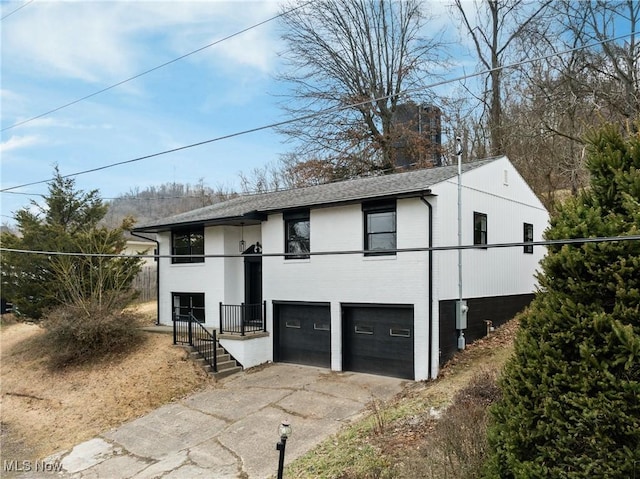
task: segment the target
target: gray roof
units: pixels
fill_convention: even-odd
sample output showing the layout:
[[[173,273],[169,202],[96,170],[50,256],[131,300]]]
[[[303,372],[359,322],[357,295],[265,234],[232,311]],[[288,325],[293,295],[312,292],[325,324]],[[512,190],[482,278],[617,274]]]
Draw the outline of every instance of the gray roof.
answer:
[[[457,175],[457,164],[379,176],[361,178],[319,185],[252,195],[244,195],[219,203],[179,214],[138,226],[132,231],[139,232],[154,232],[165,231],[180,225],[203,224],[246,224],[257,223],[269,213],[302,208],[319,207],[358,202],[380,198],[388,198],[430,193],[430,187]],[[462,164],[463,173],[495,161],[498,158],[491,158]]]

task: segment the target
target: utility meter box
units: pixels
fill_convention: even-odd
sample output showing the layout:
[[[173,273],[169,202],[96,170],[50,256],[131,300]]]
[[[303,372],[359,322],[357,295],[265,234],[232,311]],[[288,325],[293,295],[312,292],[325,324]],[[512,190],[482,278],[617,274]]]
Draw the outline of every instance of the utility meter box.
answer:
[[[467,328],[467,316],[468,308],[466,300],[457,300],[456,303],[456,329],[463,330]]]

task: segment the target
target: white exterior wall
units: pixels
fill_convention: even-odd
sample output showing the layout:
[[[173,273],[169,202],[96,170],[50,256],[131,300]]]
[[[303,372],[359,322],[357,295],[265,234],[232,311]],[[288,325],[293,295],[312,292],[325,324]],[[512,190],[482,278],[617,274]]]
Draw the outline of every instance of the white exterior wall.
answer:
[[[143,258],[143,266],[154,266],[155,264],[154,258],[152,256],[156,247],[156,243],[147,241],[127,240],[124,250],[123,249],[122,254],[127,255],[139,255],[137,254],[150,255]]]
[[[487,240],[489,245],[499,243],[514,243],[523,241],[523,222],[533,224],[535,241],[540,241],[544,230],[548,224],[548,213],[512,165],[504,158],[462,175],[462,245],[473,245],[473,212],[485,213],[487,217]],[[533,254],[524,254],[522,245],[517,247],[462,250],[463,278],[463,294],[465,298],[533,293],[536,286],[534,273],[545,252],[543,247],[534,247]],[[434,230],[438,234],[433,246],[457,246],[457,179],[453,178],[432,188],[437,197],[437,207],[434,220]],[[439,272],[437,283],[437,300],[458,298],[458,250],[434,252],[434,261]],[[505,170],[509,179],[505,184]]]
[[[366,257],[362,254],[320,255],[301,260],[278,257],[264,257],[263,262],[263,297],[268,301],[317,301],[330,303],[332,339],[331,368],[338,371],[342,370],[342,344],[341,303],[356,303],[410,304],[414,306],[415,330],[414,336],[416,357],[416,379],[426,379],[428,375],[428,268],[426,252],[411,252],[388,256]],[[363,213],[360,204],[354,205],[316,209],[310,211],[310,243],[312,252],[341,251],[359,251],[363,249]],[[397,248],[428,247],[428,207],[418,199],[397,200]],[[273,214],[263,226],[264,253],[282,253],[284,245],[284,224],[282,214]],[[268,330],[273,331],[272,307],[268,307]]]
[[[160,258],[160,288],[158,300],[160,323],[170,325],[172,318],[172,293],[205,293],[205,324],[211,327],[220,328],[219,303],[232,304],[241,304],[244,300],[244,261],[242,257],[227,258],[205,258],[204,263],[188,263],[172,264],[170,258]],[[239,242],[241,238],[241,228],[232,226],[213,226],[205,228],[205,254],[239,254]],[[260,240],[260,226],[243,227],[242,235],[248,246]],[[161,255],[171,255],[171,232],[158,233]]]
[[[273,343],[270,336],[247,339],[230,339],[220,338],[220,343],[226,350],[230,354],[246,368],[250,368],[271,361],[273,357]]]
[[[160,258],[159,262],[160,274],[160,286],[158,302],[160,323],[170,325],[172,320],[172,293],[205,293],[205,324],[212,327],[218,327],[219,323],[217,307],[219,301],[223,298],[225,281],[224,258],[206,258],[205,262],[172,264],[171,258]],[[205,254],[223,254],[224,237],[222,228],[205,228]],[[171,255],[171,232],[158,233],[161,255]]]
[[[541,241],[543,232],[548,225],[549,214],[527,184],[507,159],[503,158],[484,166],[465,173],[462,177],[462,245],[473,245],[473,211],[487,214],[487,244],[523,242],[523,222],[534,224],[534,241]],[[533,254],[524,254],[522,246],[508,248],[462,250],[463,298],[534,293],[536,287],[535,272],[545,252],[544,247],[534,247]],[[439,369],[439,300],[458,299],[458,251],[433,251],[433,338],[431,377],[436,377]],[[458,246],[457,218],[458,210],[457,200],[458,196],[457,177],[431,187],[436,196],[427,199],[433,206],[433,245],[437,247]]]

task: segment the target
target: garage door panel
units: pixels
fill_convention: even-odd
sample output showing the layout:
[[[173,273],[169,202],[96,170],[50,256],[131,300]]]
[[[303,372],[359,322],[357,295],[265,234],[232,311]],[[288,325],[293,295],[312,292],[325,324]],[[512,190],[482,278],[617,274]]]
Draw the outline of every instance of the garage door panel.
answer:
[[[376,328],[378,337],[372,336],[366,338],[356,333],[352,337],[349,346],[349,358],[347,362],[347,369],[354,371],[402,377],[413,378],[413,337],[406,338],[388,337],[388,329]],[[383,333],[387,333],[386,338]]]
[[[378,360],[381,358],[366,357],[353,357],[347,369],[351,371],[402,378],[409,379],[414,379],[414,371],[413,364],[408,364],[407,360],[385,358],[383,363]]]
[[[330,367],[330,347],[331,343],[330,332],[330,310],[328,306],[308,305],[299,304],[293,305],[280,304],[277,309],[278,323],[276,354],[277,361],[326,367]]]
[[[385,358],[389,356],[389,349],[394,348],[398,348],[402,350],[397,352],[407,358],[410,352],[406,350],[413,344],[412,332],[410,328],[402,328],[402,336],[392,333],[401,328],[391,328],[379,325],[366,329],[374,331],[371,333],[362,333],[363,327],[357,321],[351,326],[353,330],[349,333],[352,337],[351,346],[351,353],[356,356],[363,355],[375,358]]]
[[[344,330],[343,367],[347,370],[414,379],[414,371],[413,309],[405,307],[381,307],[352,306],[344,308]]]

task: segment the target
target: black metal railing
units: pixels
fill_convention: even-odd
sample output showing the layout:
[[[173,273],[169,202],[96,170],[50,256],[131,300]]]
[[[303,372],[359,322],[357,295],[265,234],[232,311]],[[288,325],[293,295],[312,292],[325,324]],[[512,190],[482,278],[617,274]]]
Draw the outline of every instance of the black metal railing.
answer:
[[[186,344],[192,346],[212,368],[213,372],[217,372],[217,343],[215,329],[211,332],[191,314],[185,315],[178,315],[174,314],[173,321],[173,334],[174,344]]]
[[[253,304],[227,305],[220,303],[220,333],[233,334],[239,334],[243,337],[246,333],[257,332],[266,332],[266,300],[262,303]]]

